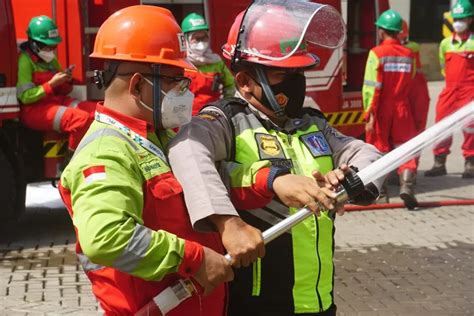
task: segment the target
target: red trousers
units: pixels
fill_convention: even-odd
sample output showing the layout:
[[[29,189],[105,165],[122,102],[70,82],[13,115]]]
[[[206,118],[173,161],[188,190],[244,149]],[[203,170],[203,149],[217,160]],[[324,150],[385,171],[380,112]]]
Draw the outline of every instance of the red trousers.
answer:
[[[28,105],[22,105],[20,117],[22,123],[27,127],[35,130],[44,131],[48,131],[65,132],[69,133],[69,148],[74,151],[80,141],[94,119],[94,113],[97,102],[83,101],[82,102],[67,96],[56,96]]]
[[[460,84],[446,87],[440,94],[436,108],[436,122],[437,122],[466,105],[470,102],[474,100],[474,82],[466,84]],[[462,147],[463,157],[474,157],[474,123],[471,123],[463,128],[464,140]],[[452,137],[450,137],[435,145],[433,151],[434,155],[446,155],[450,153],[450,149],[452,142]]]
[[[408,141],[417,135],[417,130],[415,122],[415,119],[407,100],[396,101],[394,99],[380,102],[379,111],[375,115],[374,132],[366,134],[366,141],[374,146],[383,153],[387,153],[397,147]],[[399,166],[398,171],[399,174],[407,169],[415,173],[416,173],[418,164],[417,159],[414,158]]]

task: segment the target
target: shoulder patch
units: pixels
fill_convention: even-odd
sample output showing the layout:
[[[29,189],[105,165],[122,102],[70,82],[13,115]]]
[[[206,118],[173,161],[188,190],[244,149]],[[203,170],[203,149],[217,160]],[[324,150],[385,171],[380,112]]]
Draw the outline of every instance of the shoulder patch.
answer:
[[[107,178],[106,173],[106,169],[104,165],[95,165],[97,166],[92,166],[87,168],[82,171],[84,178],[84,183],[88,184],[99,180],[104,180]]]
[[[300,138],[314,157],[316,157],[332,155],[332,151],[324,135],[321,131],[317,131],[319,132],[315,132],[300,136]]]
[[[276,136],[270,135],[271,134],[256,133],[255,136],[258,147],[260,159],[274,159],[276,158],[285,159],[285,156],[283,152],[282,147],[278,140]]]

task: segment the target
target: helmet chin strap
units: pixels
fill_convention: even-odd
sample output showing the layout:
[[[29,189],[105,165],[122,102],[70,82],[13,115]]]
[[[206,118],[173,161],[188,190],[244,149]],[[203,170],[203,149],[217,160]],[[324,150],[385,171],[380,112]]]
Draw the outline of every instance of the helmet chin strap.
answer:
[[[156,135],[159,136],[159,130],[163,128],[160,118],[161,114],[161,90],[159,77],[154,75],[159,75],[160,73],[160,65],[158,64],[152,64],[151,69],[152,67],[153,79],[153,116],[154,130]]]
[[[269,83],[264,69],[260,66],[256,66],[258,67],[255,67],[257,76],[263,91],[269,101],[272,108],[272,109],[277,117],[282,117],[285,115],[284,110],[277,102]]]

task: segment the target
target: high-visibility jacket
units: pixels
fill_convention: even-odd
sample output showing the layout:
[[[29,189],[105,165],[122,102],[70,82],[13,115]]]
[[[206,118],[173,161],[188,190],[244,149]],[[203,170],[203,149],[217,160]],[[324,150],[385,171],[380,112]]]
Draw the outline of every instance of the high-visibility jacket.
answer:
[[[168,156],[174,172],[183,187],[191,221],[195,229],[212,230],[208,217],[214,215],[240,216],[249,223],[263,230],[276,223],[295,211],[277,202],[272,188],[274,179],[281,171],[310,176],[312,170],[329,171],[333,165],[348,164],[362,169],[380,157],[380,153],[372,146],[342,134],[330,126],[319,111],[306,108],[300,118],[290,119],[281,127],[275,125],[263,114],[240,97],[222,100],[204,108],[190,123],[182,127],[176,137],[170,142]],[[286,315],[313,313],[333,313],[332,299],[333,279],[333,222],[328,213],[324,211],[318,219],[312,217],[287,233],[266,245],[266,256],[251,267],[236,270],[234,279],[230,284],[230,294],[229,315]],[[216,171],[216,163],[220,172]]]
[[[186,76],[192,79],[190,89],[194,94],[195,96],[193,103],[193,110],[192,114],[195,115],[206,105],[217,100],[222,97],[227,98],[233,96],[235,92],[233,76],[223,61],[216,62],[216,63],[201,65],[197,65],[198,71],[187,71]]]
[[[409,97],[409,101],[415,120],[416,128],[418,133],[422,132],[425,129],[426,125],[429,108],[429,104],[430,100],[427,81],[423,72],[422,71],[422,65],[420,55],[420,46],[417,42],[410,41],[405,44],[405,47],[409,48],[413,53],[415,57],[416,63],[416,72],[413,83],[410,90]]]
[[[436,122],[456,111],[474,99],[474,35],[472,32],[465,40],[461,40],[456,33],[441,42],[439,50],[439,56],[442,73],[445,77],[446,85],[439,97],[436,109]],[[463,128],[464,137],[463,154],[466,158],[474,156],[474,123]],[[434,151],[435,155],[447,154],[451,153],[449,149],[453,138],[449,138],[435,146]]]
[[[386,39],[381,44],[372,49],[369,53],[365,71],[364,83],[362,91],[364,108],[366,119],[371,113],[374,117],[375,123],[374,128],[374,132],[365,136],[368,143],[374,144],[381,152],[388,152],[395,146],[400,145],[407,141],[416,135],[415,119],[410,107],[408,99],[410,90],[416,71],[416,65],[413,54],[410,49],[405,47],[396,39]]]
[[[81,101],[68,96],[72,89],[72,84],[67,82],[53,89],[48,82],[56,73],[63,70],[55,57],[51,62],[47,63],[31,52],[26,42],[19,46],[21,50],[19,57],[17,91],[17,97],[22,104],[20,115],[20,120],[26,127],[41,131],[55,131],[61,133],[65,132],[69,133],[69,145],[70,149],[74,150],[84,135],[93,119],[93,113],[97,102]]]
[[[83,268],[91,282],[93,291],[107,315],[131,315],[180,278],[187,278],[195,274],[202,262],[203,252],[201,244],[223,253],[223,248],[218,234],[212,233],[204,234],[196,232],[192,229],[183,199],[182,188],[174,176],[161,150],[167,143],[171,132],[164,131],[160,138],[153,134],[147,134],[147,122],[121,114],[98,104],[96,118],[76,151],[74,156],[62,175],[60,183],[60,192],[72,219],[77,237],[76,251]],[[209,297],[198,296],[188,299],[167,315],[206,315],[223,316],[225,300],[225,287],[221,284]],[[156,148],[151,152],[143,139],[148,138]],[[122,125],[111,124],[114,120]]]

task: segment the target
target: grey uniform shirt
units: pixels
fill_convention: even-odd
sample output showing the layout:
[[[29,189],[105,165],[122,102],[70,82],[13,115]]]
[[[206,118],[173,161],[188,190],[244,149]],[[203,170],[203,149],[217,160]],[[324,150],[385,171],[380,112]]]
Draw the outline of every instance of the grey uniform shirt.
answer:
[[[199,116],[193,117],[190,123],[180,128],[177,135],[170,143],[168,147],[168,157],[173,173],[183,188],[185,200],[193,227],[197,230],[202,231],[213,230],[213,227],[207,219],[211,214],[239,216],[230,199],[229,193],[218,171],[218,162],[230,159],[233,139],[232,128],[222,111],[218,108],[210,106],[201,111]],[[362,169],[380,157],[380,152],[373,146],[351,137],[345,136],[330,126],[324,118],[317,118],[316,123],[325,136],[332,149],[335,167],[345,163]],[[248,108],[261,119],[267,119],[265,115],[254,108]],[[380,191],[383,179],[374,183]],[[288,120],[285,129],[291,128],[292,120]]]

